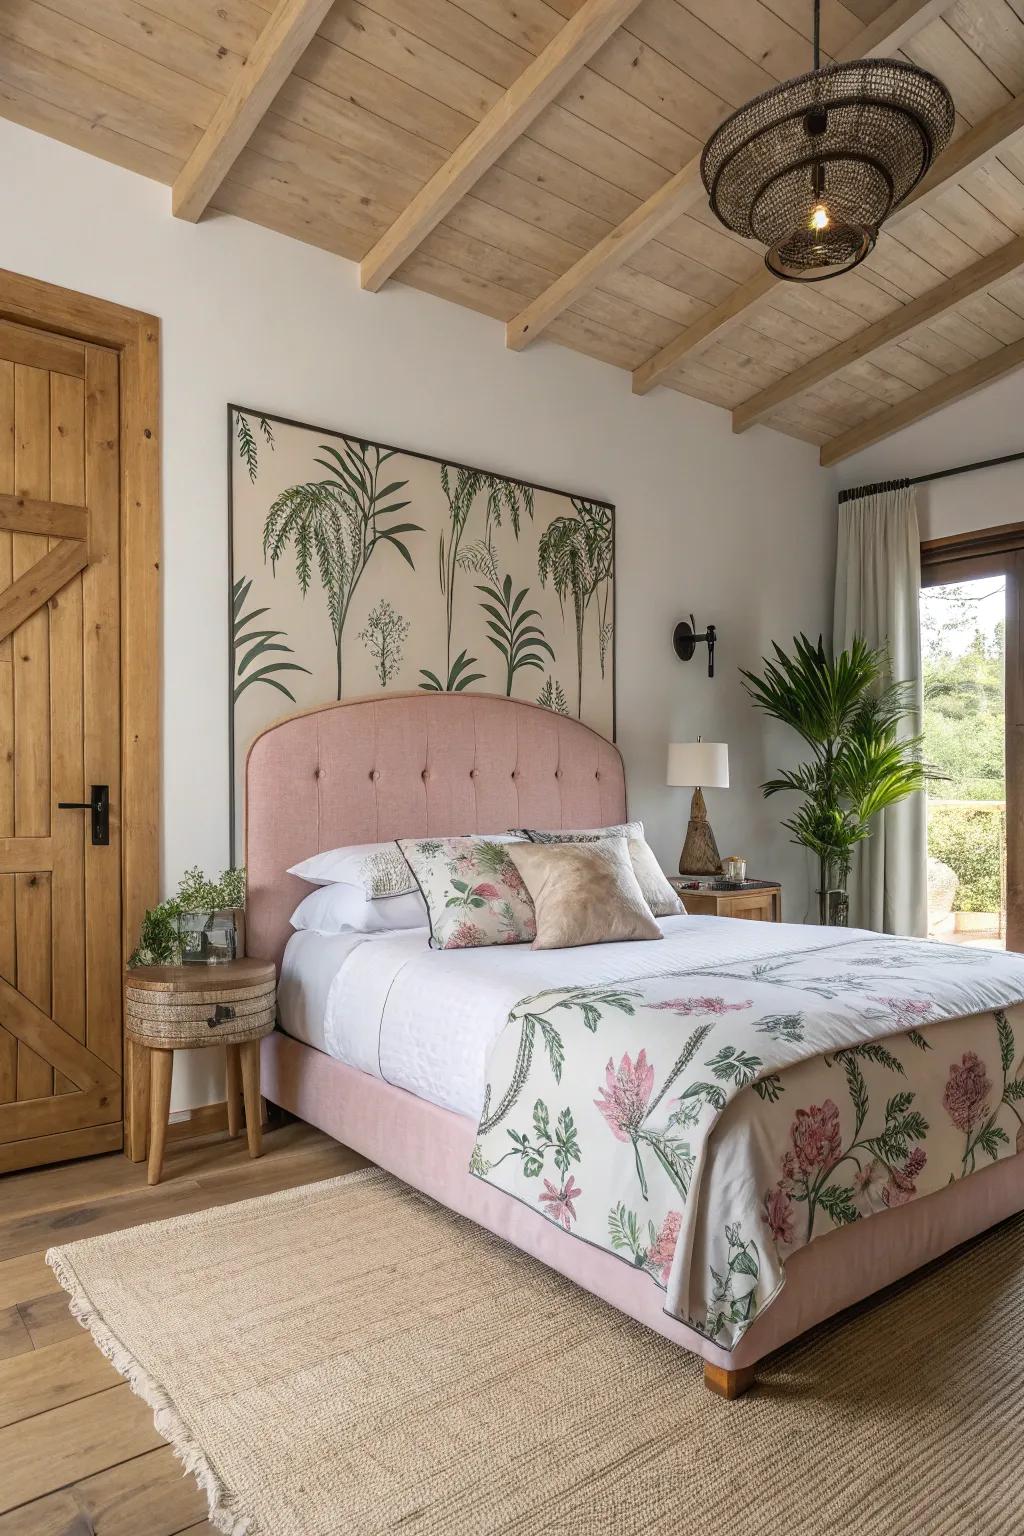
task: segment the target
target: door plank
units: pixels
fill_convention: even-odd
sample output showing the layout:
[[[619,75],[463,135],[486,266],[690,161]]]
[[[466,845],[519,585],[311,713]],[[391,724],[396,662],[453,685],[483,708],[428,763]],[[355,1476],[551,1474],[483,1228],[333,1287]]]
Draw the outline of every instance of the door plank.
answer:
[[[84,505],[74,504],[61,500],[39,500],[25,496],[0,495],[0,529],[4,529],[50,537],[86,540],[88,533],[88,509]],[[82,387],[80,382],[54,373],[50,378],[51,402],[55,394],[77,390],[80,399]],[[57,430],[57,423],[51,419],[51,431]],[[53,463],[51,458],[51,477],[53,470]],[[51,488],[57,492],[56,484]]]
[[[117,1384],[121,1380],[114,1368],[98,1350],[90,1334],[77,1327],[78,1335],[0,1362],[0,1428],[79,1399]]]
[[[53,865],[52,840],[48,837],[16,838],[0,838],[0,874],[14,874],[51,871]],[[0,974],[5,974],[2,964],[0,964]],[[13,974],[9,979],[14,980]]]
[[[14,645],[15,690],[15,834],[25,836],[49,836],[50,786],[48,696],[49,641],[47,612],[39,609],[40,598],[25,608],[23,600],[12,603],[12,591],[26,592],[20,581],[47,553],[47,540],[42,536],[14,533],[12,565],[13,587],[0,602],[4,616],[12,616],[20,629]],[[49,375],[45,370],[18,364],[14,370],[14,494],[49,499]],[[10,633],[13,626],[5,627],[0,619],[0,637]]]
[[[12,363],[0,360],[0,493],[11,494],[14,488],[14,368]],[[0,639],[0,742],[12,743],[14,730],[14,693],[12,644],[10,638]],[[14,754],[8,749],[0,751],[0,838],[14,835]],[[13,535],[8,531],[0,529],[0,597],[13,581]]]
[[[13,874],[0,874],[0,979],[13,986],[16,978],[16,950],[15,887]],[[17,1056],[17,1039],[0,1025],[0,1104],[8,1103],[16,1098]]]
[[[27,1166],[20,1156],[20,1143],[50,1142],[63,1133],[80,1132],[90,1128],[98,1132],[111,1123],[120,1121],[120,1095],[115,1087],[72,1088],[65,1094],[52,1094],[8,1104],[0,1118],[0,1173]],[[85,1154],[109,1149],[108,1139],[98,1135],[95,1146],[88,1138],[83,1149]],[[26,1156],[37,1159],[46,1148],[30,1145]]]
[[[90,564],[82,579],[85,650],[84,695],[84,782],[110,785],[110,845],[99,848],[85,842],[86,958],[87,992],[86,1039],[90,1050],[120,1075],[122,1063],[121,898],[120,695],[109,681],[118,677],[120,662],[119,414],[117,354],[91,345],[86,350],[86,389],[90,407],[85,446],[85,499],[90,508]]]
[[[35,1007],[48,1023],[51,1000],[51,875],[47,872],[17,873],[15,881],[17,995]],[[18,1033],[13,1013],[4,1008],[4,1023],[11,1033],[19,1037],[17,1084],[17,1100],[33,1100],[48,1097],[53,1091],[52,1061],[42,1048],[42,1040],[33,1039],[31,1043]]]
[[[110,1092],[92,1090],[87,1094],[81,1094],[81,1118],[85,1118],[86,1100],[91,1105],[88,1122],[78,1129],[66,1129],[76,1117],[74,1103],[69,1109],[64,1106],[69,1094],[62,1095],[60,1108],[51,1112],[50,1122],[59,1123],[62,1129],[46,1134],[23,1136],[0,1145],[0,1174],[42,1167],[59,1161],[89,1157],[101,1153],[121,1150],[123,1143],[123,1128],[116,1099]],[[98,1107],[100,1112],[107,1107],[113,1117],[108,1124],[94,1124]],[[14,1112],[16,1117],[24,1113],[28,1107],[20,1104]]]
[[[83,802],[87,797],[84,775],[83,714],[83,607],[81,579],[75,578],[50,599],[50,698],[51,774],[53,790],[52,837],[54,856],[52,883],[54,910],[60,915],[53,932],[52,1014],[56,1023],[83,1043],[86,1035],[85,904],[85,843],[90,821],[85,813],[58,810],[57,801]],[[50,493],[63,504],[85,502],[84,428],[85,398],[83,381],[53,372],[50,387]],[[55,1091],[61,1095],[75,1086],[61,1073],[55,1074]]]
[[[124,1384],[109,1388],[103,1393],[102,1414],[98,1410],[95,1395],[50,1411],[0,1431],[0,1463],[6,1471],[0,1490],[0,1511],[5,1511],[164,1444],[154,1428],[152,1410]]]
[[[48,1060],[80,1086],[115,1089],[120,1085],[117,1074],[84,1046],[63,1032],[45,1012],[20,991],[0,979],[0,1009],[5,1025],[21,1042],[34,1041]]]
[[[12,534],[12,584],[0,598],[0,636],[12,635],[14,698],[14,835],[25,837],[50,836],[49,615],[38,598],[26,604],[28,592],[35,589],[38,574],[32,568],[48,557],[45,537],[16,533]],[[40,499],[49,499],[49,374],[42,368],[16,363],[14,370],[14,494]],[[50,989],[50,893],[42,875],[16,875],[15,883],[17,987],[41,1008],[48,1009]],[[18,1040],[17,1098],[29,1100],[47,1096],[53,1092],[52,1066],[24,1040]],[[3,617],[14,618],[5,628]]]
[[[0,596],[0,639],[4,639],[19,627],[27,631],[38,619],[46,626],[47,615],[44,606],[74,576],[88,564],[89,556],[87,545],[77,540],[65,539],[29,565]],[[48,647],[40,646],[34,655],[28,651],[28,640],[19,636],[15,645],[15,678],[20,677],[19,662],[26,664],[37,662],[40,655],[45,655],[48,663]],[[48,818],[35,835],[44,835],[49,829]],[[28,540],[30,535],[14,534],[16,549],[19,540]],[[40,747],[48,752],[49,738],[45,734]],[[49,788],[49,763],[47,759],[45,778],[47,793]],[[25,697],[31,684],[25,684],[22,691]],[[16,731],[20,731],[16,711]],[[32,830],[20,825],[19,831]],[[16,750],[16,787],[18,754]],[[24,645],[27,654],[20,655]],[[33,794],[38,797],[38,785]]]

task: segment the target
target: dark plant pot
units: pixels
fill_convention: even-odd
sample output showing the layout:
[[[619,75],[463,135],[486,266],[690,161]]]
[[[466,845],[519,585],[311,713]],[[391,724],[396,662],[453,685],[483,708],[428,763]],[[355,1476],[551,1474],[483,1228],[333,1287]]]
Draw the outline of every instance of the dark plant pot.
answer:
[[[847,927],[849,914],[849,897],[847,892],[840,888],[833,888],[823,892],[818,890],[819,914],[819,924],[824,926]]]

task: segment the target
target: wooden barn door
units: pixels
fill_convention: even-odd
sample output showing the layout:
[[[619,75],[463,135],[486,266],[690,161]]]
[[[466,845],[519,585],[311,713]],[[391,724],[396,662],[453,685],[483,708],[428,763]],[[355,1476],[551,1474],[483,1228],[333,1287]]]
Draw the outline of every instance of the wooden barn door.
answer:
[[[0,1172],[121,1147],[121,976],[119,441],[118,356],[114,351],[0,321]]]

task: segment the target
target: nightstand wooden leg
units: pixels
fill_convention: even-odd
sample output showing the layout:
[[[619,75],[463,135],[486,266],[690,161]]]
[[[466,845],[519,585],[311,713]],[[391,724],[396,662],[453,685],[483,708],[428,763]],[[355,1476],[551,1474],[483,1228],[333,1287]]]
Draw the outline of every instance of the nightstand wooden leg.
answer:
[[[241,1126],[242,1082],[238,1044],[228,1044],[226,1048],[226,1097],[228,1130],[231,1137],[236,1137],[240,1134]]]
[[[262,1139],[260,1113],[260,1040],[243,1041],[239,1047],[249,1154],[251,1158],[258,1158],[262,1152]]]
[[[154,1185],[160,1182],[168,1123],[174,1050],[150,1048],[150,1142],[148,1168],[148,1184]]]

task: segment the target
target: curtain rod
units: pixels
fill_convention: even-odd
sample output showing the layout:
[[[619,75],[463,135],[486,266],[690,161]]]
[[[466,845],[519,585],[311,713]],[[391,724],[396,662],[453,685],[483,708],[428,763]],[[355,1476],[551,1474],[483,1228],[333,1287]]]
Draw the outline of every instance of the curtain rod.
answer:
[[[1024,451],[954,467],[918,476],[873,483],[841,491],[838,496],[838,504],[869,495],[891,491],[1018,461],[1024,460]]]

